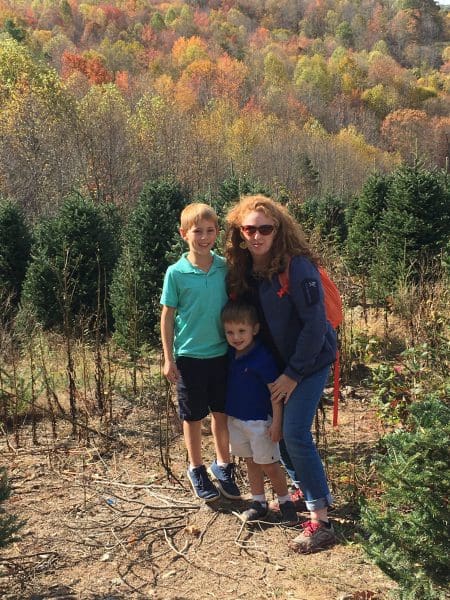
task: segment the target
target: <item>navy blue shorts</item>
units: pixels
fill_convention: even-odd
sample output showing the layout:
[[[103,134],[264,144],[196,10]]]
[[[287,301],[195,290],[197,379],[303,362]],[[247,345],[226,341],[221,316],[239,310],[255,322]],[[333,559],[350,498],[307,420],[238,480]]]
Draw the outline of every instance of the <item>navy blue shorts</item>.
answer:
[[[180,357],[175,361],[181,376],[176,385],[180,419],[188,421],[197,421],[203,419],[211,412],[225,412],[227,373],[228,357],[224,356],[208,359],[202,359],[187,357]]]

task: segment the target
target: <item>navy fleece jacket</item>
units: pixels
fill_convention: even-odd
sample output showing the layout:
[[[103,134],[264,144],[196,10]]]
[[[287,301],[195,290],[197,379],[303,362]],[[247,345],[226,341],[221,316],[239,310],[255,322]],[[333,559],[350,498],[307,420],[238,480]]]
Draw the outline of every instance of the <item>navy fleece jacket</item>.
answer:
[[[336,333],[326,319],[322,286],[319,272],[313,263],[304,257],[296,256],[290,260],[289,275],[289,292],[281,297],[277,294],[281,288],[277,274],[270,281],[264,280],[259,283],[259,297],[262,309],[275,345],[285,364],[284,373],[298,382],[334,362],[336,355]]]

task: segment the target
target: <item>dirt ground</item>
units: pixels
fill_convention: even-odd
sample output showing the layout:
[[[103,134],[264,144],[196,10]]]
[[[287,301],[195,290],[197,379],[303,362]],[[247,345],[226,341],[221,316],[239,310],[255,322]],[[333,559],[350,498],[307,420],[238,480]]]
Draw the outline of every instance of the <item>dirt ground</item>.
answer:
[[[16,449],[13,438],[0,437],[0,461],[7,466],[13,492],[5,508],[25,521],[18,540],[0,553],[0,597],[4,600],[92,600],[159,599],[170,600],[205,599],[379,600],[387,598],[394,584],[367,560],[357,540],[358,527],[354,496],[370,479],[369,457],[380,434],[374,414],[365,400],[350,394],[341,409],[339,429],[333,430],[329,422],[331,408],[327,408],[325,432],[321,443],[336,501],[333,517],[340,544],[326,551],[305,556],[289,551],[287,542],[296,533],[277,524],[275,514],[268,525],[245,528],[234,513],[247,504],[221,500],[206,506],[192,496],[185,477],[186,457],[174,418],[169,427],[154,417],[154,401],[133,402],[121,399],[116,408],[111,441],[101,435],[90,434],[89,445],[70,436],[70,425],[59,422],[55,441],[48,419],[42,418],[37,425],[37,445],[33,445],[30,424],[25,421],[20,432],[20,446]],[[206,458],[213,457],[211,435],[204,435]],[[239,483],[247,493],[244,469],[238,464]],[[170,444],[159,441],[167,434]]]

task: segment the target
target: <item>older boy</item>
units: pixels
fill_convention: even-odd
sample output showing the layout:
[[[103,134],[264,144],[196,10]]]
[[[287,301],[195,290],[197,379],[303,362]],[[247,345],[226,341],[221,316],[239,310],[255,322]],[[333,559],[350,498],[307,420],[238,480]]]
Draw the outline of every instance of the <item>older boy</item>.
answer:
[[[234,466],[230,460],[227,418],[224,411],[225,407],[227,371],[227,348],[220,316],[221,310],[227,299],[225,283],[226,269],[225,260],[212,251],[218,232],[218,220],[215,211],[207,204],[195,203],[189,205],[182,211],[180,221],[180,234],[190,248],[177,262],[169,267],[165,276],[162,294],[161,334],[164,356],[164,374],[171,383],[176,384],[180,417],[183,422],[183,433],[189,460],[187,475],[196,496],[207,502],[215,500],[221,495],[210,479],[202,459],[201,446],[201,422],[211,411],[211,424],[217,458],[209,469],[223,495],[231,499],[240,499],[240,492],[234,480]]]

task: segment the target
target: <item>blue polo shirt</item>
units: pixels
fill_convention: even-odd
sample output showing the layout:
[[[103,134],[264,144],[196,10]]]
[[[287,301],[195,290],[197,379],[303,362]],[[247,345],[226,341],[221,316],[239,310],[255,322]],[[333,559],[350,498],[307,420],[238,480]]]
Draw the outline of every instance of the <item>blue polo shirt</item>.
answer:
[[[249,352],[236,358],[235,349],[230,348],[230,359],[227,386],[227,393],[225,410],[226,414],[244,421],[253,420],[267,420],[268,416],[272,414],[271,394],[267,386],[268,383],[272,383],[279,375],[279,370],[273,356],[266,347],[257,340]]]
[[[189,263],[186,253],[175,263],[169,267],[165,275],[160,304],[176,309],[174,336],[174,357],[185,356],[193,358],[212,358],[224,355],[228,351],[220,315],[227,298],[225,279],[227,270],[225,259],[212,252],[213,261],[208,273]]]

